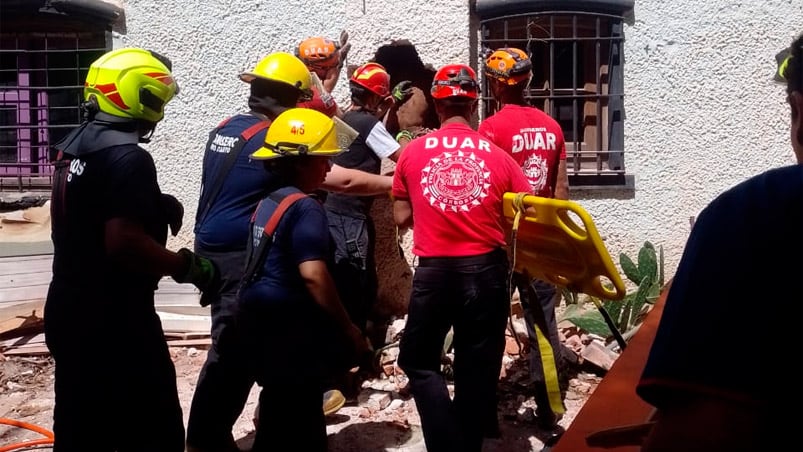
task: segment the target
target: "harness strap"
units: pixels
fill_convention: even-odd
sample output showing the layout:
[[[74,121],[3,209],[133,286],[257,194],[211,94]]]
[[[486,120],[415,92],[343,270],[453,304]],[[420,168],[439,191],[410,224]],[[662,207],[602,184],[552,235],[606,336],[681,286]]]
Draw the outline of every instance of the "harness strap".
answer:
[[[274,232],[279,222],[287,209],[296,201],[307,196],[305,193],[295,192],[285,195],[280,194],[275,197],[271,194],[271,198],[278,202],[278,205],[267,221],[263,228],[262,235],[259,245],[255,253],[249,252],[244,273],[241,284],[246,285],[250,283],[256,274],[258,270],[263,264],[274,238]],[[248,248],[250,252],[252,246],[253,240],[249,240]],[[252,224],[256,214],[256,209],[252,218]]]
[[[270,124],[270,120],[264,120],[258,122],[241,132],[237,140],[227,155],[227,156],[208,191],[203,190],[204,185],[202,182],[202,193],[199,205],[200,207],[196,215],[196,224],[200,224],[208,213],[220,192],[223,184],[234,165],[236,160],[246,143],[258,133],[268,128]],[[231,118],[227,118],[220,123],[217,127],[210,132],[206,148],[208,149],[212,143],[220,129],[228,123]],[[209,163],[209,155],[207,155],[203,162],[204,174]]]

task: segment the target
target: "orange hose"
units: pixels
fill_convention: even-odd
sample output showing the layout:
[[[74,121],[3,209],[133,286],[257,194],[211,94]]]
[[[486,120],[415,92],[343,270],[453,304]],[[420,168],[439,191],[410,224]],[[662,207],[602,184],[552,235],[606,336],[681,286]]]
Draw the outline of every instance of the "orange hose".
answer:
[[[31,440],[4,446],[0,446],[0,452],[6,452],[39,445],[46,445],[54,443],[54,433],[51,431],[40,426],[17,420],[6,418],[0,418],[0,424],[8,425],[26,429],[41,434],[47,438]]]

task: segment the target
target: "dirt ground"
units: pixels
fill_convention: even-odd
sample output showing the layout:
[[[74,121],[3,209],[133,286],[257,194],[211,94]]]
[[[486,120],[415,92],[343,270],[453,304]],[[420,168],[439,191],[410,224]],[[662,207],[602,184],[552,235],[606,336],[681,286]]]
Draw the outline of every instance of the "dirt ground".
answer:
[[[412,398],[397,390],[397,385],[385,379],[367,380],[357,401],[348,402],[341,410],[327,418],[330,452],[384,451],[389,452],[425,452],[419,418]],[[50,429],[52,424],[54,367],[50,356],[10,356],[0,359],[0,417],[10,418]],[[506,355],[506,374],[500,381],[499,417],[501,422],[502,439],[486,440],[483,452],[539,451],[544,449],[544,444],[552,435],[539,430],[535,425],[534,404],[528,384],[525,358],[513,359]],[[177,372],[177,385],[186,421],[197,377],[206,355],[206,351],[193,348],[172,347],[171,351]],[[568,427],[587,398],[600,381],[600,375],[575,368],[570,376],[570,388],[566,400],[567,412],[559,424],[564,428]],[[242,449],[247,451],[252,440],[253,428],[252,417],[257,401],[259,388],[255,386],[243,413],[235,426],[235,435]],[[0,447],[40,438],[40,434],[19,428],[0,425]]]

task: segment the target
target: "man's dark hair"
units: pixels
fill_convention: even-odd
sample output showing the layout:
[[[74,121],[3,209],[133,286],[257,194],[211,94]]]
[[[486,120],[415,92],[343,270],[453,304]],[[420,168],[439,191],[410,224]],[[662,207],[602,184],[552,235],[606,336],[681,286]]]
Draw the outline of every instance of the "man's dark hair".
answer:
[[[792,44],[789,50],[790,52],[790,58],[782,75],[786,79],[787,85],[787,92],[790,93],[794,91],[803,92],[803,34],[801,34]]]
[[[460,116],[468,118],[472,115],[472,108],[475,100],[467,97],[451,97],[453,98],[437,99],[434,101],[439,108],[443,117],[449,117]]]
[[[351,94],[351,101],[356,105],[362,107],[366,107],[369,100],[374,93],[366,88],[356,83],[351,82],[349,85]]]
[[[301,91],[287,84],[271,80],[267,80],[259,78],[256,78],[250,82],[251,100],[257,99],[262,100],[269,98],[274,100],[280,105],[287,108],[295,107],[301,95]]]

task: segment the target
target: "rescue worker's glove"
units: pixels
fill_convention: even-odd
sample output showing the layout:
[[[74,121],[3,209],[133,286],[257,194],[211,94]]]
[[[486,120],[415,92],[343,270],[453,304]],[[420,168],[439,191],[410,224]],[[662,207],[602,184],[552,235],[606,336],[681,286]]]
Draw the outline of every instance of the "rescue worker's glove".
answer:
[[[178,234],[183,224],[184,207],[174,196],[167,194],[162,194],[161,205],[164,216],[170,228],[171,233],[174,237]]]
[[[412,96],[413,92],[413,86],[412,81],[406,80],[401,82],[400,82],[393,87],[391,96],[396,104],[400,105],[407,101]]]
[[[190,283],[194,285],[202,292],[200,302],[201,306],[206,306],[210,304],[212,296],[216,294],[220,291],[221,285],[220,273],[215,263],[210,259],[199,256],[186,248],[182,248],[177,252],[185,261],[184,267],[180,273],[172,276],[175,281],[179,283]]]

